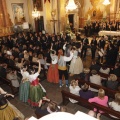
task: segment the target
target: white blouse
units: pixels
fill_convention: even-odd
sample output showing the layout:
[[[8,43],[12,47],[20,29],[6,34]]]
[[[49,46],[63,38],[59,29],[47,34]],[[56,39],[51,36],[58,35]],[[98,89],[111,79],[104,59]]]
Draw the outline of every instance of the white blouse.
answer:
[[[21,73],[23,78],[21,79],[28,79],[29,77],[29,73],[26,71],[21,70]]]
[[[37,72],[34,74],[29,75],[29,81],[31,82],[35,80],[36,80],[36,79],[39,75],[39,73]]]
[[[75,95],[79,96],[80,87],[79,86],[75,86],[75,88],[72,88],[74,87],[70,85],[69,90],[70,88],[70,93],[74,94]],[[72,103],[76,103],[79,102],[73,99],[69,98],[69,99]]]
[[[52,60],[52,64],[57,64],[58,60],[58,56],[56,55],[51,55],[53,54],[50,55]]]

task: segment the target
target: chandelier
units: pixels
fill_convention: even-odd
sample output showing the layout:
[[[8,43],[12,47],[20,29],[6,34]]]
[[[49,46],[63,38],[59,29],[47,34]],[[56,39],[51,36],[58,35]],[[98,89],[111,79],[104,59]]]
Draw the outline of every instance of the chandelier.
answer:
[[[40,11],[37,11],[37,7],[35,6],[34,10],[32,12],[32,17],[37,19],[38,18],[40,17]]]
[[[110,1],[108,0],[103,0],[105,1],[101,4],[105,5],[109,5],[110,3]]]
[[[77,8],[77,6],[74,1],[75,0],[69,0],[67,6],[66,5],[66,10],[70,10],[71,11]]]

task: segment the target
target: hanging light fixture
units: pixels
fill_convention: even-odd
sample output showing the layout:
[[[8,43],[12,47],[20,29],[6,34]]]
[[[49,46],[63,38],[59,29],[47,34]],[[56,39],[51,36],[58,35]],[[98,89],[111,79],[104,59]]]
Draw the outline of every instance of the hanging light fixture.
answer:
[[[104,0],[103,5],[109,5],[110,3],[110,1],[108,0]]]
[[[77,6],[74,1],[75,0],[69,0],[69,1],[66,7],[66,10],[71,10],[71,11],[77,8]]]
[[[41,12],[37,11],[37,7],[35,6],[34,10],[32,12],[32,17],[37,19],[38,18],[40,17],[40,13]]]

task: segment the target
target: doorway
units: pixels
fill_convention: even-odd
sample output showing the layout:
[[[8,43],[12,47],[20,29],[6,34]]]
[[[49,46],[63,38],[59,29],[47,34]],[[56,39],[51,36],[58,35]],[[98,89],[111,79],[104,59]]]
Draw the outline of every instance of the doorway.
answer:
[[[74,14],[69,14],[68,16],[69,24],[72,31],[74,27]]]

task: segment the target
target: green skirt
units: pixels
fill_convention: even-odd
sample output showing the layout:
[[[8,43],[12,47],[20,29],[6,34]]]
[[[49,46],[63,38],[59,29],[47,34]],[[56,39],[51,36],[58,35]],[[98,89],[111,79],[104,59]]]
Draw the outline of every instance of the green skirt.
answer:
[[[25,83],[21,82],[19,89],[19,99],[23,102],[27,102],[29,94],[30,82],[28,81],[24,82]]]
[[[38,102],[45,96],[46,96],[46,91],[45,93],[39,84],[35,86],[31,85],[30,84],[30,89],[29,94],[28,103],[32,106],[38,106]]]

